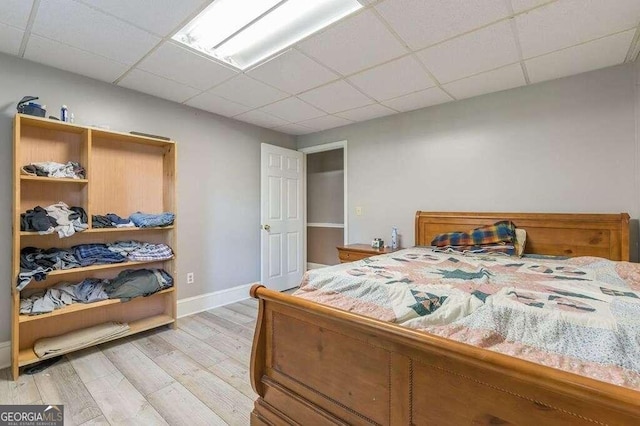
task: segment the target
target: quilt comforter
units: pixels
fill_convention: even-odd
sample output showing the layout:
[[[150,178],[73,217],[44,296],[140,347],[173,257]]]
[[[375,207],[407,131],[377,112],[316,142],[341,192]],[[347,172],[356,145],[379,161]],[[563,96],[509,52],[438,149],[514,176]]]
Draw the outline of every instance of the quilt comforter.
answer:
[[[640,390],[640,264],[616,262],[594,257],[581,257],[565,259],[539,256],[522,258],[492,255],[465,255],[436,252],[429,248],[412,248],[355,262],[307,272],[295,296],[367,316],[424,331],[458,341],[618,385]]]

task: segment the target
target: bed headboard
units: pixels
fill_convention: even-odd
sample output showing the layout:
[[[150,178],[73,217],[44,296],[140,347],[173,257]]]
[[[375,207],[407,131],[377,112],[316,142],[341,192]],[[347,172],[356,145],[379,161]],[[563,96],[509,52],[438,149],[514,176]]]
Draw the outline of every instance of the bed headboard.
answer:
[[[427,212],[417,211],[415,223],[415,245],[429,246],[435,234],[458,231],[468,231],[476,227],[492,224],[501,220],[511,220],[516,226],[527,231],[525,253],[572,256],[596,256],[616,260],[629,261],[629,217],[628,213],[614,214],[557,214],[535,213],[492,213],[446,212]]]

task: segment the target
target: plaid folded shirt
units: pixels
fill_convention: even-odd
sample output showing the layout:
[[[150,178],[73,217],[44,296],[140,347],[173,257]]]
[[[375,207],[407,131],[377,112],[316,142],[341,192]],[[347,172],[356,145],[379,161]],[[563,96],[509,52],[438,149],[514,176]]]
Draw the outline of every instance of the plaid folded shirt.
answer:
[[[107,245],[103,244],[83,244],[72,247],[73,253],[83,267],[89,265],[96,263],[100,264],[117,263],[125,262],[126,258],[119,254],[115,253],[108,249]]]
[[[501,221],[494,224],[477,228],[469,232],[455,232],[440,234],[435,237],[431,243],[432,246],[442,247],[457,246],[477,246],[490,244],[511,243],[515,242],[515,227],[513,223],[509,221]]]
[[[170,259],[174,256],[172,250],[167,244],[159,244],[145,243],[142,247],[129,253],[128,258],[133,261],[146,261],[165,260]]]

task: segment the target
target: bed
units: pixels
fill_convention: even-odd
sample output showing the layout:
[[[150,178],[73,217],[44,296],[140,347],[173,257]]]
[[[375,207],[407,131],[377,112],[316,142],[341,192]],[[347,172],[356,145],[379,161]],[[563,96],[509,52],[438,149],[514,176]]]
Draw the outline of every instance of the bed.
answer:
[[[259,311],[251,357],[251,383],[258,396],[251,417],[252,425],[295,424],[310,425],[333,424],[401,424],[430,425],[496,424],[541,425],[607,424],[613,425],[640,424],[640,391],[608,383],[424,332],[274,291],[255,284],[250,294],[259,300]],[[417,212],[415,224],[415,246],[426,246],[437,233],[469,229],[507,219],[527,231],[526,253],[574,257],[595,256],[617,261],[629,261],[629,216],[625,214],[453,213]]]

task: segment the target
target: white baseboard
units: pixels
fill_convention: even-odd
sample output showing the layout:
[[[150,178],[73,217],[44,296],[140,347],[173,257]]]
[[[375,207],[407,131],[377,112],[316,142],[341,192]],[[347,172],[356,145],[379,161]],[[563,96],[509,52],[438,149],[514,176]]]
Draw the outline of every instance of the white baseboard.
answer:
[[[227,289],[188,298],[177,300],[178,309],[178,318],[194,314],[247,299],[250,297],[249,290],[254,283],[242,285]]]
[[[308,262],[307,265],[307,270],[323,268],[330,266],[330,265],[321,264],[317,263]]]
[[[7,341],[5,342],[0,342],[0,369],[2,369],[10,366],[11,364],[11,341]]]

